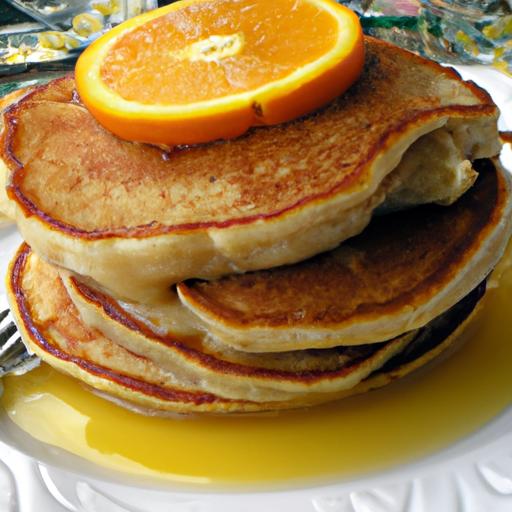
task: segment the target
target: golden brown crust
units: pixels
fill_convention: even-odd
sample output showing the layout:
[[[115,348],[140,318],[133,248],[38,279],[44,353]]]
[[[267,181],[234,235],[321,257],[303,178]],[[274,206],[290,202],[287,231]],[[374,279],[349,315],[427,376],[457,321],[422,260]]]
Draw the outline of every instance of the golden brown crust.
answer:
[[[60,285],[50,278],[42,290],[28,275],[30,252],[28,246],[23,245],[12,263],[8,290],[12,307],[22,335],[31,348],[46,361],[59,370],[68,373],[92,386],[113,396],[152,410],[183,412],[237,412],[282,409],[311,405],[363,392],[382,386],[422,365],[453,342],[453,333],[459,330],[456,326],[470,314],[481,296],[485,286],[450,314],[446,321],[442,319],[411,354],[388,366],[383,373],[377,372],[353,388],[329,393],[313,393],[278,401],[258,401],[225,399],[214,394],[198,391],[183,385],[169,385],[153,362],[116,346],[102,338],[101,334],[85,325],[64,293],[57,296],[57,301],[39,301],[37,294],[44,294],[48,300]],[[106,364],[96,362],[99,352]]]
[[[191,364],[228,375],[294,382],[308,384],[312,384],[326,378],[334,380],[350,373],[363,365],[364,361],[381,351],[386,351],[384,346],[395,341],[400,344],[399,339],[369,345],[354,347],[335,347],[331,349],[304,351],[296,352],[296,359],[312,359],[307,369],[299,371],[291,365],[291,369],[285,370],[265,367],[265,357],[280,358],[274,354],[257,354],[262,357],[259,363],[263,366],[258,366],[256,361],[252,364],[238,364],[223,358],[222,354],[216,353],[204,346],[199,339],[186,339],[157,333],[144,322],[120,306],[115,300],[71,277],[71,284],[80,295],[82,300],[88,301],[91,307],[100,308],[110,319],[156,343],[160,344],[177,353]],[[277,360],[276,367],[280,366]]]
[[[78,355],[69,354],[56,345],[51,343],[43,333],[47,325],[34,323],[34,318],[22,284],[24,271],[30,254],[30,248],[25,243],[19,249],[13,265],[10,277],[10,286],[16,300],[16,314],[23,323],[23,329],[30,334],[31,342],[37,345],[41,350],[58,359],[78,366],[87,372],[105,379],[112,380],[122,385],[150,395],[172,401],[192,402],[198,405],[202,403],[215,401],[216,397],[206,393],[191,393],[178,390],[168,390],[112,371]],[[94,333],[82,325],[73,313],[69,314],[69,310],[73,306],[69,303],[61,303],[62,308],[62,318],[59,322],[59,316],[53,316],[59,323],[57,329],[69,339],[70,346],[79,339],[94,340]]]
[[[246,408],[252,400],[244,396],[226,397],[181,380],[177,375],[162,368],[159,364],[142,353],[134,352],[119,345],[94,328],[85,324],[66,291],[57,271],[37,258],[24,243],[11,265],[10,290],[14,299],[14,314],[22,324],[22,334],[31,347],[45,360],[58,361],[58,365],[68,368],[71,374],[84,372],[93,380],[108,381],[117,386],[160,400],[182,403],[186,407],[210,406],[218,402],[224,407]],[[268,371],[258,372],[258,368],[244,367],[240,365],[230,365],[221,360],[217,360],[217,366],[210,369],[220,374],[226,371],[238,378],[252,375],[276,380],[285,379],[293,380],[293,372]],[[297,382],[311,383],[322,377],[328,380],[343,379],[344,375],[359,372],[359,366],[367,365],[366,356],[362,353],[338,371],[296,373]],[[374,369],[378,368],[406,344],[398,341],[387,345],[396,345],[396,349],[387,350],[388,354]],[[300,395],[284,394],[279,401],[267,393],[267,400],[281,402],[284,397],[299,397],[315,391],[306,387]],[[377,358],[382,358],[379,352],[386,353],[386,347],[369,348],[369,357],[375,352]],[[194,380],[203,380],[199,373]],[[357,385],[361,377],[352,383]],[[187,347],[182,345],[181,349],[187,351]],[[188,347],[189,354],[195,350]],[[367,376],[371,369],[363,374]]]
[[[25,303],[29,305],[31,321],[45,336],[56,340],[53,344],[70,356],[77,356],[112,369],[132,373],[136,371],[150,382],[179,382],[184,386],[230,398],[275,400],[299,394],[351,387],[379,367],[405,347],[415,335],[411,333],[386,343],[356,348],[339,348],[321,351],[304,351],[281,354],[260,354],[250,357],[243,353],[226,358],[223,351],[214,349],[203,343],[206,333],[192,341],[155,332],[148,328],[144,321],[126,311],[108,297],[83,285],[79,285],[71,278],[60,276],[58,270],[31,253],[25,257],[26,247],[17,258],[24,260],[18,289],[23,291]],[[100,324],[89,314],[92,308],[96,315],[106,315],[106,323]],[[137,364],[129,366],[131,356],[138,358]],[[156,376],[151,364],[161,370]],[[149,367],[140,369],[143,360]]]
[[[177,285],[180,298],[197,314],[211,326],[223,325],[228,329],[240,329],[240,336],[248,338],[251,328],[267,329],[269,338],[273,329],[339,329],[342,333],[345,326],[388,317],[393,324],[393,316],[407,309],[413,312],[443,292],[465,268],[469,261],[477,259],[490,235],[510,212],[504,212],[509,192],[502,174],[497,172],[491,160],[477,162],[476,169],[481,172],[477,183],[451,207],[428,205],[374,219],[362,234],[345,242],[335,250],[293,265],[239,275],[233,275],[214,281],[188,281]],[[491,269],[485,268],[484,275]],[[421,327],[409,324],[411,328]]]
[[[326,108],[301,120],[284,125],[253,130],[239,139],[166,152],[152,147],[123,142],[103,130],[83,107],[74,101],[72,78],[67,78],[35,90],[5,114],[7,129],[2,142],[2,156],[13,174],[8,194],[30,215],[36,215],[53,227],[78,237],[93,239],[109,237],[147,237],[169,232],[228,227],[278,217],[318,201],[365,186],[368,163],[395,137],[411,125],[445,116],[495,115],[496,108],[487,94],[474,85],[460,82],[455,72],[383,43],[369,40],[366,70],[356,85]],[[72,208],[63,198],[71,193],[74,199]]]
[[[6,182],[6,177],[7,169],[1,169],[0,165],[0,227],[13,221],[12,208],[9,204],[6,194],[5,186]],[[15,90],[1,97],[0,98],[0,140],[4,135],[3,112],[18,101],[32,90],[32,88],[28,87]]]
[[[434,294],[441,284],[461,268],[461,260],[470,257],[477,249],[489,226],[496,223],[495,214],[501,210],[499,198],[505,193],[492,169],[479,169],[482,173],[473,188],[455,204],[448,208],[436,205],[424,206],[374,219],[362,234],[349,240],[334,250],[293,265],[239,275],[228,276],[214,281],[188,281],[177,285],[181,296],[186,298],[187,303],[208,311],[234,325],[297,326],[335,326],[355,316],[362,317],[388,314],[405,305],[413,307],[427,294]]]
[[[302,119],[279,126],[254,129],[240,139],[175,150],[169,154],[157,148],[119,140],[101,128],[80,103],[73,90],[73,80],[69,77],[37,89],[4,113],[7,128],[0,145],[0,200],[2,210],[15,219],[24,239],[47,261],[94,280],[116,297],[142,303],[155,303],[164,300],[169,286],[190,278],[214,279],[226,275],[294,263],[330,249],[365,229],[373,212],[414,175],[429,177],[428,167],[422,159],[404,158],[410,164],[403,170],[400,159],[415,152],[415,141],[441,130],[448,155],[439,166],[441,178],[455,177],[446,196],[451,202],[463,192],[457,177],[472,170],[468,159],[489,157],[500,151],[496,123],[497,112],[488,95],[450,71],[377,40],[368,40],[368,62],[362,78],[346,93],[324,109]]]

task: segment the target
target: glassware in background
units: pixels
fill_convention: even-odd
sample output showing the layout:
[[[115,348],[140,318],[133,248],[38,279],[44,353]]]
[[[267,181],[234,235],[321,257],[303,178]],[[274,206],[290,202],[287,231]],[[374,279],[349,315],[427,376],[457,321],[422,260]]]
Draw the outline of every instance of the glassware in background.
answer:
[[[360,14],[363,27],[366,33],[392,42],[439,61],[453,63],[473,63],[490,64],[504,72],[512,75],[512,0],[341,0],[342,3],[352,8]]]
[[[5,0],[11,5],[23,13],[28,22],[14,23],[0,27],[0,75],[18,73],[26,69],[32,64],[60,61],[73,58],[96,38],[114,26],[131,17],[157,7],[157,0]]]
[[[359,13],[365,33],[390,41],[439,61],[453,63],[478,63],[491,64],[506,73],[512,75],[512,0],[337,0]],[[137,14],[157,7],[157,0],[0,0],[0,11],[3,17],[2,1],[8,2],[25,14],[24,22],[5,25],[4,19],[0,20],[0,76],[19,72],[32,67],[47,63],[65,62],[72,59],[94,39],[115,25]]]
[[[502,0],[420,0],[421,6],[418,23],[418,28],[424,44],[424,52],[428,55],[445,62],[456,63],[468,63],[479,62],[485,64],[491,64],[507,72],[512,74],[512,11],[508,3]]]
[[[357,1],[361,6],[361,21],[365,33],[381,39],[387,40],[397,45],[422,54],[423,44],[418,29],[419,2],[416,0],[371,0],[365,3]]]

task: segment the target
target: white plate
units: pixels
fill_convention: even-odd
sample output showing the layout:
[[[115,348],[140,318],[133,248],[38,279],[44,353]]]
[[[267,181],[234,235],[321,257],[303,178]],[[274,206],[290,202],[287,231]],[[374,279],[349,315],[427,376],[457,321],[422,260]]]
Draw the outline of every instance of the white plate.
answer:
[[[160,487],[118,474],[113,474],[71,454],[33,439],[13,424],[4,413],[0,415],[0,512],[57,512],[66,510],[77,512],[363,512],[510,512],[512,508],[512,407],[475,434],[430,457],[383,473],[345,481],[329,486],[279,490],[271,492],[205,493]],[[503,112],[499,128],[512,130],[512,80],[492,70],[479,67],[458,67],[464,78],[472,79],[488,90]],[[4,276],[8,261],[21,240],[14,227],[0,228],[0,271]],[[503,154],[504,164],[512,170],[512,152],[509,147]],[[4,293],[3,284],[0,284],[0,301]]]

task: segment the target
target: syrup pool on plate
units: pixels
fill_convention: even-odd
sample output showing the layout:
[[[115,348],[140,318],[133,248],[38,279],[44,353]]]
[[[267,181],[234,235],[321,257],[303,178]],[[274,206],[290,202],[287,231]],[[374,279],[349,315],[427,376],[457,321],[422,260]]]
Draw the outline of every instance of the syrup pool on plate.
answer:
[[[104,467],[146,477],[157,477],[178,483],[182,482],[213,486],[327,481],[385,469],[431,454],[476,431],[512,404],[512,253],[511,249],[496,274],[502,275],[498,286],[496,277],[491,278],[483,309],[464,336],[468,339],[457,351],[382,389],[315,408],[272,414],[237,416],[178,416],[170,418],[148,417],[124,409],[89,392],[78,382],[53,370],[45,365],[23,376],[6,378],[2,404],[12,421],[38,440],[60,447]]]

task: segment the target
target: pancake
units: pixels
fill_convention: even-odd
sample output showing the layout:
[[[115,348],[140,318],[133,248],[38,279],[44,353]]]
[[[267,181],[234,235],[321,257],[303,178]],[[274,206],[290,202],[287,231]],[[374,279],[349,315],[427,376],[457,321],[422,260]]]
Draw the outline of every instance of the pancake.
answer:
[[[159,305],[116,303],[126,316],[139,318],[154,335],[181,336],[204,336],[204,331],[219,343],[240,351],[257,352],[273,352],[382,342],[423,326],[459,301],[490,273],[503,253],[512,228],[511,217],[510,176],[497,161],[477,161],[478,181],[466,194],[450,207],[427,205],[375,218],[363,233],[343,243],[336,249],[297,264],[209,281],[189,281],[176,285],[181,304],[173,292],[168,292],[168,301]],[[100,329],[105,329],[104,312],[91,311],[93,305],[101,310],[108,309],[84,286],[67,287],[80,312]],[[123,334],[117,332],[116,337],[122,342]]]
[[[9,224],[14,219],[15,211],[14,206],[9,202],[6,191],[6,185],[7,173],[5,169],[1,169],[3,167],[0,163],[0,227]],[[30,92],[30,88],[22,88],[9,93],[1,97],[0,98],[0,113],[2,112],[22,98],[22,97]],[[0,116],[0,135],[4,130],[3,116]]]
[[[14,215],[23,236],[38,254],[53,263],[89,277],[119,297],[145,303],[164,299],[169,286],[189,278],[213,279],[220,276],[297,262],[329,249],[363,230],[375,209],[383,211],[425,202],[451,203],[472,185],[476,176],[469,161],[496,155],[500,146],[496,127],[497,109],[488,95],[472,83],[463,82],[455,72],[380,41],[367,39],[367,63],[360,79],[349,91],[315,114],[283,125],[255,129],[238,139],[167,151],[145,145],[123,142],[101,128],[78,100],[71,77],[38,88],[5,111],[0,153],[3,162],[0,174],[8,187],[8,210]]]
[[[226,398],[263,401],[286,400],[301,395],[336,392],[351,388],[399,353],[406,352],[412,339],[416,338],[418,328],[429,324],[470,292],[492,269],[500,257],[509,232],[509,194],[506,173],[490,161],[478,162],[479,180],[457,203],[447,208],[428,206],[374,220],[361,236],[344,244],[331,255],[326,254],[286,268],[223,279],[214,283],[199,283],[209,287],[219,286],[218,299],[249,306],[239,314],[256,311],[259,303],[247,301],[247,294],[255,292],[267,299],[270,307],[290,308],[289,318],[299,321],[304,317],[292,314],[301,306],[305,316],[315,317],[315,329],[334,333],[330,319],[337,310],[349,309],[355,318],[349,326],[368,324],[372,343],[352,347],[353,338],[329,338],[331,349],[303,350],[297,348],[304,342],[291,334],[288,339],[284,329],[276,336],[269,330],[264,342],[278,352],[243,352],[225,345],[214,337],[215,331],[210,330],[181,305],[176,294],[169,291],[169,302],[164,306],[128,304],[117,300],[66,271],[58,271],[33,256],[29,268],[38,296],[46,298],[60,288],[85,325],[100,332],[117,346],[146,359],[177,378],[182,385],[193,386]],[[403,314],[422,319],[422,324],[415,329],[403,328],[412,321],[400,319],[390,334],[393,307]],[[369,313],[356,302],[361,298],[372,298],[370,314],[359,317],[355,314]],[[350,258],[338,256],[346,251],[360,256],[359,265],[353,265]],[[388,337],[377,338],[378,332],[372,325],[386,325]],[[223,281],[242,281],[240,286],[223,288]],[[421,302],[426,295],[435,303],[422,309]],[[357,271],[358,279],[347,279],[347,268]],[[391,293],[395,294],[387,302],[375,300]],[[257,283],[254,287],[247,285],[247,278]],[[322,316],[314,308],[328,312]],[[360,287],[346,286],[355,282]],[[463,275],[463,285],[458,284]]]
[[[69,374],[113,398],[121,400],[124,405],[134,405],[148,412],[245,412],[282,409],[311,405],[374,389],[408,373],[429,360],[453,343],[462,325],[472,314],[485,289],[485,285],[478,286],[470,295],[413,337],[412,341],[401,348],[412,347],[409,351],[402,350],[403,356],[398,353],[365,379],[350,388],[331,392],[298,394],[285,400],[263,401],[229,399],[210,393],[198,391],[196,386],[184,385],[176,376],[166,372],[153,361],[124,349],[95,330],[84,324],[59,281],[58,271],[43,263],[44,272],[39,268],[40,260],[23,244],[11,265],[8,282],[8,292],[13,314],[16,318],[22,335],[28,346],[45,361],[57,369]]]
[[[33,255],[26,246],[20,253],[20,258],[25,258],[24,273],[21,279],[21,286],[30,306],[33,320],[44,327],[51,334],[55,344],[69,355],[82,357],[117,371],[127,371],[130,364],[124,353],[128,352],[149,364],[149,369],[138,370],[137,377],[151,383],[165,383],[170,386],[217,394],[225,398],[265,401],[285,400],[312,393],[328,392],[351,388],[403,349],[415,337],[413,333],[385,343],[354,348],[341,348],[309,353],[302,351],[282,354],[278,356],[259,354],[252,357],[242,353],[237,361],[236,354],[231,354],[231,360],[223,358],[221,352],[196,340],[178,340],[145,336],[143,327],[128,319],[118,328],[121,332],[119,337],[111,336],[107,329],[100,331],[79,313],[69,297],[56,269]],[[155,375],[152,371],[153,366],[160,370]],[[70,313],[62,317],[61,311]]]

